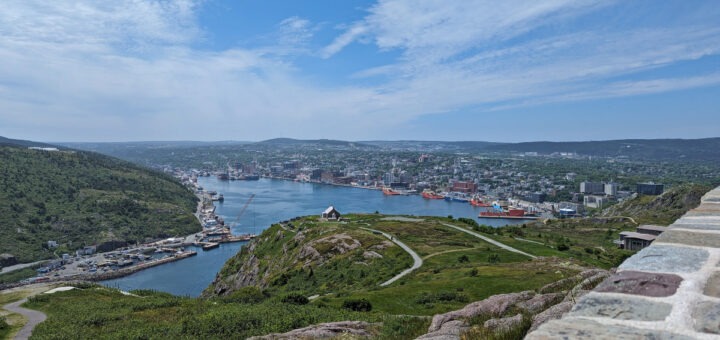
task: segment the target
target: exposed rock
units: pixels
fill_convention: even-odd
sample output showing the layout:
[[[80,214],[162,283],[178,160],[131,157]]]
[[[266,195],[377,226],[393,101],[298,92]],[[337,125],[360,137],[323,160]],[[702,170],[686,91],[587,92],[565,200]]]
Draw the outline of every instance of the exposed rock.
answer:
[[[581,289],[577,290],[572,290],[568,292],[564,299],[563,298],[562,302],[566,302],[569,301],[574,303],[581,297],[585,295],[590,292],[590,290],[586,290]]]
[[[492,331],[509,330],[521,324],[523,318],[522,314],[517,313],[515,316],[496,319],[491,319],[486,321],[483,326],[486,330]]]
[[[382,250],[395,245],[391,242],[385,240],[380,243],[371,247],[371,249],[375,249]]]
[[[443,324],[440,329],[426,334],[417,338],[416,340],[455,340],[460,339],[460,335],[464,332],[469,328],[465,322],[458,320],[450,321]]]
[[[532,324],[528,332],[530,332],[536,329],[541,325],[546,322],[550,320],[559,319],[566,313],[570,311],[574,304],[574,301],[565,301],[553,306],[542,312],[533,316],[532,320]]]
[[[545,309],[549,306],[556,303],[564,298],[565,294],[561,293],[549,293],[547,294],[539,294],[535,296],[529,300],[518,303],[517,307],[526,311],[532,314],[535,314]]]
[[[361,338],[369,338],[373,336],[372,330],[377,324],[360,321],[343,321],[336,322],[317,324],[283,333],[275,333],[263,336],[259,336],[248,338],[255,340],[270,340],[293,339],[324,339],[337,337],[346,334]]]
[[[608,277],[610,274],[608,271],[600,269],[590,269],[581,272],[574,276],[557,281],[546,285],[539,289],[539,293],[545,293],[556,292],[561,290],[565,290],[568,286],[574,285],[596,275],[603,273],[607,273]]]
[[[434,332],[440,329],[446,323],[451,321],[468,319],[480,315],[500,316],[507,312],[510,307],[520,302],[526,301],[532,298],[536,294],[532,291],[526,291],[518,293],[502,294],[492,296],[484,300],[472,303],[466,306],[462,309],[442,314],[435,315],[427,332]]]
[[[374,251],[366,251],[363,253],[363,257],[367,259],[374,258],[382,258],[384,257],[380,254]]]

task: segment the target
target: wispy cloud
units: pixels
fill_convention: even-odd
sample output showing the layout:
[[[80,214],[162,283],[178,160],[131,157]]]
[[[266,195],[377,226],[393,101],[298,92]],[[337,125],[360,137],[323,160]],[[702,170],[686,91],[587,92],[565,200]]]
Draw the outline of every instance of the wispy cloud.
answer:
[[[165,139],[259,139],[277,136],[345,138],[365,138],[382,128],[393,129],[425,115],[472,109],[486,111],[548,103],[649,94],[720,84],[718,73],[699,72],[686,74],[652,72],[720,54],[720,28],[709,18],[718,14],[701,8],[666,25],[625,22],[607,26],[593,15],[622,6],[624,2],[555,0],[547,1],[492,1],[382,0],[367,10],[366,17],[348,23],[327,46],[317,48],[313,44],[321,27],[307,19],[294,15],[276,23],[266,45],[253,48],[236,47],[218,51],[200,50],[192,46],[208,38],[197,18],[203,1],[182,0],[174,1],[141,0],[104,2],[89,0],[68,2],[29,0],[7,0],[0,14],[0,134],[48,140]],[[340,52],[352,43],[366,44],[379,52],[394,51],[394,56],[350,74],[337,73],[332,81],[320,82],[297,61],[297,53],[320,64],[347,57]],[[646,12],[625,15],[647,16]],[[108,126],[119,132],[107,133]]]

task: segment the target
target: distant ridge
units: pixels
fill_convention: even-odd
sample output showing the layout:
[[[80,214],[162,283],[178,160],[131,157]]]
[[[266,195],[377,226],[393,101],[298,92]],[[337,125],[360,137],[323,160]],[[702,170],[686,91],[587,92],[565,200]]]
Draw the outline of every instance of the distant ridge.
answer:
[[[0,136],[0,146],[4,146],[27,147],[58,147],[55,145],[25,140],[12,139]]]
[[[575,153],[580,155],[604,157],[614,157],[625,156],[629,158],[664,160],[720,161],[720,138],[690,139],[632,139],[597,141],[565,142],[529,142],[493,145],[486,148],[487,151],[506,152],[536,152],[540,154],[548,154],[564,152]]]
[[[286,138],[275,138],[273,139],[265,140],[253,144],[258,145],[296,145],[294,146],[302,145],[311,145],[309,144],[318,145],[337,146],[356,147],[373,147],[372,145],[366,144],[363,142],[355,142],[338,140],[326,139],[304,140],[300,139]]]

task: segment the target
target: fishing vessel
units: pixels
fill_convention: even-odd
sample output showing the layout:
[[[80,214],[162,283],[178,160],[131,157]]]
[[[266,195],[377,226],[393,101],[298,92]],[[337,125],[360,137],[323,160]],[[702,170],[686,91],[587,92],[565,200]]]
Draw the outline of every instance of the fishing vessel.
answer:
[[[421,194],[422,197],[426,199],[442,199],[445,197],[442,195],[438,194],[431,190],[425,189]]]
[[[457,192],[451,192],[444,196],[444,199],[447,201],[461,202],[466,203],[470,201],[465,193]]]
[[[470,204],[473,206],[478,207],[491,207],[492,205],[483,201],[480,197],[476,196],[470,200]]]
[[[389,187],[383,187],[382,191],[384,195],[392,196],[393,195],[403,195],[403,193],[397,190],[395,190]]]

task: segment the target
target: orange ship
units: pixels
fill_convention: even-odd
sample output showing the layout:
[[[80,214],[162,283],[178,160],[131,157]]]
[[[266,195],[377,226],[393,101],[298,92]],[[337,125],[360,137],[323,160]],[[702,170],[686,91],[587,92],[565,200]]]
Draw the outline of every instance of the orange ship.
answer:
[[[475,197],[470,200],[470,204],[473,206],[478,207],[490,207],[493,205],[483,202],[479,197]]]
[[[422,192],[421,196],[426,199],[442,199],[445,197],[443,196],[438,194],[433,191],[427,189]]]
[[[388,187],[384,187],[382,190],[384,195],[402,195],[401,193],[392,189]]]

